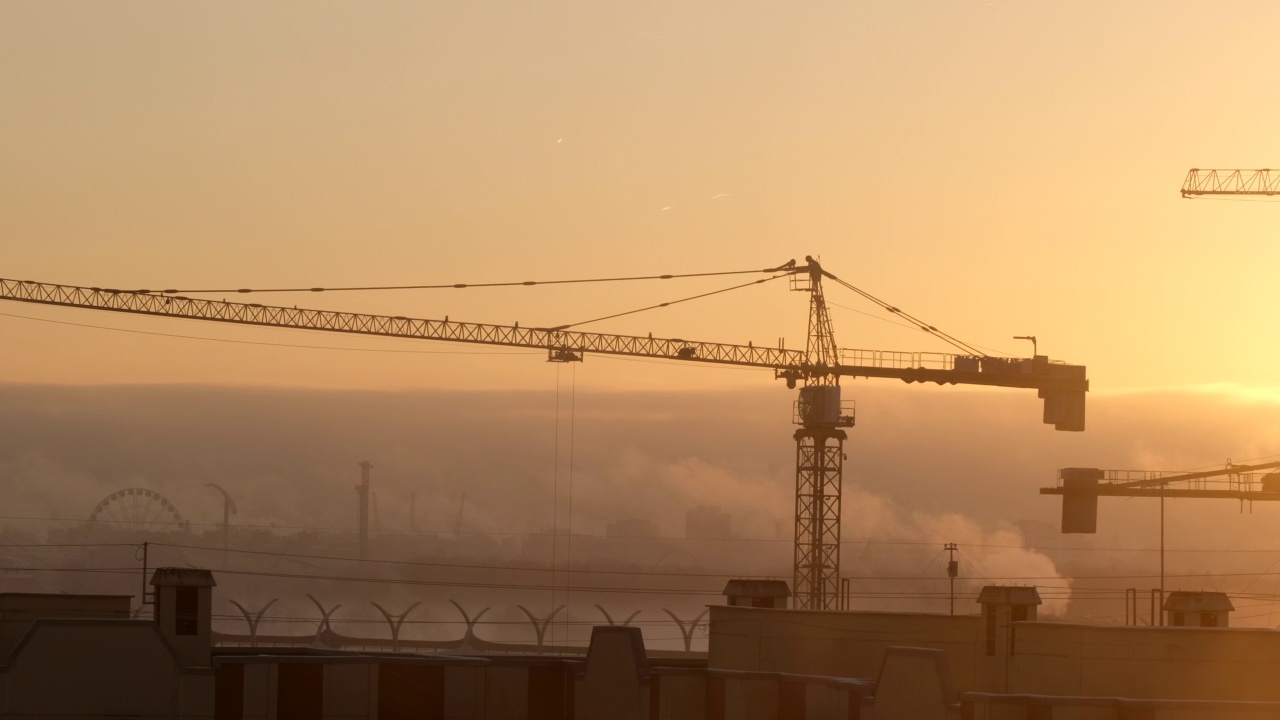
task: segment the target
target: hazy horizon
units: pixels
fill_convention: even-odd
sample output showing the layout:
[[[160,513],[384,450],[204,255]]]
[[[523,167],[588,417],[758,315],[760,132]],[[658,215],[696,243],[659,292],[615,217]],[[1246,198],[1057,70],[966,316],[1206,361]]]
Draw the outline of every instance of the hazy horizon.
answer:
[[[412,522],[422,537],[510,537],[518,546],[476,545],[490,559],[519,557],[521,538],[568,527],[569,436],[573,435],[573,533],[602,538],[610,521],[647,519],[663,537],[682,538],[687,510],[710,505],[730,513],[738,543],[765,541],[769,552],[748,552],[732,543],[706,543],[687,560],[712,576],[765,572],[788,575],[794,480],[790,393],[780,388],[747,392],[576,392],[565,381],[560,396],[558,467],[555,392],[421,392],[312,391],[180,386],[69,388],[0,385],[0,486],[6,487],[5,533],[31,533],[52,525],[13,517],[86,517],[100,498],[121,487],[147,487],[165,495],[205,534],[221,519],[221,498],[204,484],[214,481],[229,490],[240,508],[232,526],[274,526],[288,534],[306,526],[349,535],[354,526],[354,492],[360,460],[370,460],[382,534],[406,533]],[[1058,536],[1059,499],[1036,494],[1064,466],[1178,470],[1280,454],[1274,403],[1206,393],[1151,393],[1091,397],[1091,433],[1058,433],[1041,424],[1035,395],[1017,391],[951,392],[946,388],[849,383],[848,392],[859,400],[859,425],[850,431],[844,502],[845,575],[940,573],[936,556],[944,542],[959,542],[973,574],[1010,578],[1117,572],[1147,575],[1135,583],[1152,587],[1158,506],[1150,501],[1101,500],[1098,536]],[[1280,511],[1261,504],[1236,522],[1236,502],[1188,500],[1168,503],[1169,585],[1191,589],[1248,583],[1179,577],[1206,572],[1269,573],[1280,552],[1270,533]],[[1273,552],[1217,557],[1203,553],[1244,547]],[[644,564],[640,549],[616,561]],[[1067,607],[1052,599],[1045,611],[1059,613]],[[408,518],[409,495],[416,499],[416,519]],[[1182,419],[1188,412],[1203,419],[1195,427]]]

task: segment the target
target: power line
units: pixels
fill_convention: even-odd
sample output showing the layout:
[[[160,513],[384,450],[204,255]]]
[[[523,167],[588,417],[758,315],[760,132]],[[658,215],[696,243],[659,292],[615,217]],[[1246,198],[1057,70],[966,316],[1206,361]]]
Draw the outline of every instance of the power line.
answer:
[[[137,543],[36,543],[28,544],[6,543],[0,542],[0,549],[11,548],[73,548],[96,547],[129,547],[133,548],[137,547]]]
[[[447,586],[549,590],[549,585],[450,582],[349,576],[300,574],[209,568],[213,572],[257,576],[359,582],[386,584],[441,585]],[[1103,575],[1017,575],[1013,576],[981,575],[988,582],[1000,581],[1123,580],[1147,580],[1159,578],[1158,574],[1133,574]],[[136,572],[137,568],[118,568],[48,567],[0,566],[0,571],[94,572]],[[657,588],[602,588],[583,586],[572,586],[573,591],[626,592],[719,595],[719,591],[692,591]],[[1268,572],[1238,572],[1224,573],[1214,572],[1165,574],[1166,578],[1190,579],[1211,578],[1250,578],[1258,576],[1280,576],[1280,571]],[[934,582],[937,577],[866,575],[845,576],[855,581]],[[1073,592],[1086,590],[1104,592],[1108,588],[1085,588],[1065,587]],[[509,570],[498,566],[475,566],[475,569]],[[778,574],[745,577],[775,578]],[[700,574],[695,577],[726,577]],[[531,571],[544,569],[516,568]],[[653,574],[625,572],[620,574]],[[676,576],[676,573],[658,573]],[[162,543],[149,543],[156,546]],[[211,550],[216,548],[199,548]]]
[[[445,563],[433,562],[318,555],[255,550],[228,549],[159,542],[148,542],[152,547],[165,547],[221,553],[229,552],[236,554],[350,562],[386,564],[390,565],[466,569],[497,570],[515,572],[546,572],[555,568]],[[777,575],[752,575],[705,573],[690,573],[620,570],[592,570],[574,568],[573,573],[655,576],[710,578],[773,578]]]
[[[439,587],[456,587],[488,589],[546,591],[551,590],[552,586],[544,584],[488,583],[405,579],[293,573],[284,573],[265,571],[224,569],[209,569],[219,574],[269,578],[317,580],[331,582],[346,582],[370,584]],[[673,595],[718,596],[723,594],[717,590],[700,590],[622,587],[565,586],[561,589],[575,592],[598,593],[625,593],[651,595]]]
[[[239,570],[222,568],[210,570],[219,574],[271,578],[297,579],[374,584],[443,587],[461,587],[506,590],[526,590],[541,591],[551,589],[548,585],[511,583],[477,583],[387,578]],[[721,591],[684,589],[584,586],[569,586],[567,590],[590,593],[624,593],[648,595],[719,596]],[[1061,595],[1046,593],[1048,599],[1093,600],[1119,600],[1121,590],[1078,588],[1064,587]],[[120,574],[129,575],[138,573],[138,568],[38,568],[0,567],[0,571],[32,571],[74,573]],[[882,593],[862,592],[851,595],[863,599],[943,599],[947,594],[927,591],[912,592],[891,591]],[[1259,573],[1184,573],[1165,577],[1182,578],[1196,578],[1251,577]],[[859,581],[933,581],[937,578],[893,576],[856,576],[849,579]],[[988,581],[1029,581],[1046,579],[1057,580],[1062,576],[993,576],[984,578]],[[1096,576],[1074,576],[1074,579],[1155,579],[1157,575],[1100,575]],[[1261,600],[1277,599],[1277,596],[1258,593],[1238,595],[1243,598]],[[975,592],[959,593],[957,597],[976,597]],[[1043,586],[1048,591],[1055,586]],[[1270,575],[1280,575],[1280,573],[1262,573]]]
[[[236,576],[357,583],[376,585],[394,585],[509,590],[545,591],[551,589],[550,585],[519,583],[442,581],[418,579],[369,577],[307,573],[285,573],[269,571],[240,570],[224,568],[204,568],[216,574]],[[590,593],[623,593],[646,595],[719,596],[721,591],[672,588],[634,587],[568,586],[569,591]],[[124,568],[39,567],[0,566],[0,572],[46,572],[135,575],[140,571],[140,567]]]
[[[182,526],[219,528],[222,522],[170,521],[149,522],[98,518],[91,521],[84,518],[45,516],[0,516],[0,521],[11,521],[65,523],[107,523],[119,525],[141,524],[176,528]],[[1040,553],[1048,551],[1159,553],[1158,548],[1100,546],[1051,546],[1031,544],[965,543],[965,547],[988,549],[1017,549]],[[553,533],[546,531],[515,532],[428,530],[384,530],[376,533],[384,537],[406,536],[517,537],[551,537]],[[231,527],[253,530],[295,530],[346,533],[353,532],[349,527],[250,523],[237,523]],[[1280,554],[1280,548],[1231,548],[1217,549],[1195,548],[1166,548],[1165,553],[1222,554]],[[591,535],[579,533],[576,537],[612,541],[691,542],[691,538],[666,535]],[[903,547],[922,546],[935,547],[938,542],[928,541],[850,539],[841,541],[841,545],[854,545]],[[719,537],[715,538],[696,538],[698,542],[792,544],[794,540],[761,537]],[[0,542],[0,549],[7,547],[85,547],[136,546],[136,543],[107,543],[6,545]],[[211,547],[205,549],[222,549]]]

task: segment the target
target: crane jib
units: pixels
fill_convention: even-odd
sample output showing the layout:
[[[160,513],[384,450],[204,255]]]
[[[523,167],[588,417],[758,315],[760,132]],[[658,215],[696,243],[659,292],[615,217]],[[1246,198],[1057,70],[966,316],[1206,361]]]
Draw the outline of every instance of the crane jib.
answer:
[[[804,380],[845,377],[881,377],[906,381],[1037,389],[1045,402],[1045,422],[1064,430],[1084,429],[1084,394],[1089,389],[1084,366],[1054,363],[1042,356],[1029,359],[969,356],[952,354],[841,349],[839,365],[817,362],[802,350],[663,338],[438,320],[199,299],[141,291],[130,291],[0,279],[0,299],[68,307],[236,324],[303,329],[352,334],[543,349],[579,360],[582,353],[598,353],[772,369],[780,377]]]
[[[100,310],[227,323],[314,330],[354,334],[517,347],[628,355],[750,366],[773,369],[802,369],[808,365],[804,351],[798,350],[690,341],[682,339],[622,335],[438,320],[197,299],[150,293],[0,279],[0,299]]]

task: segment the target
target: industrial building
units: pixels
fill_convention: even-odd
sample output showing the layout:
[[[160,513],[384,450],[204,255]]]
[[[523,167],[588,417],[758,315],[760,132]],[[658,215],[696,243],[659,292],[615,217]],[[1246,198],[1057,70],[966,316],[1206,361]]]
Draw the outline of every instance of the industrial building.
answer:
[[[160,568],[151,576],[152,617],[132,618],[129,596],[0,594],[0,706],[3,717],[154,717],[256,720],[431,718],[455,720],[667,718],[694,720],[908,719],[1029,720],[1076,718],[1095,720],[1226,720],[1280,716],[1280,686],[1272,681],[1280,664],[1280,632],[1229,627],[1230,601],[1219,593],[1176,593],[1165,606],[1182,624],[1164,627],[1098,626],[1043,621],[1036,615],[1040,597],[1033,587],[987,586],[979,596],[979,613],[957,615],[789,609],[787,585],[780,581],[730,581],[724,603],[710,607],[709,653],[648,653],[640,629],[618,625],[595,627],[585,656],[537,646],[502,646],[468,635],[451,648],[402,652],[346,650],[326,646],[320,631],[309,645],[274,646],[264,637],[247,646],[210,629],[216,584],[211,571],[191,568]]]

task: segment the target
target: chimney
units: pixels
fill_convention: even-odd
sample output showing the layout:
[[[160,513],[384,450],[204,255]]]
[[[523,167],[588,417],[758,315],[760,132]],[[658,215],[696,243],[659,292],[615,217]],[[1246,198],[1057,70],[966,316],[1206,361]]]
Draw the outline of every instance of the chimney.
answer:
[[[154,618],[161,632],[174,648],[183,667],[211,667],[211,629],[212,588],[216,585],[212,573],[206,569],[162,567],[156,569],[151,579],[154,597]]]
[[[1011,655],[1013,648],[1011,622],[1032,621],[1037,620],[1037,608],[1042,602],[1035,587],[998,586],[989,585],[982,589],[977,600],[982,606],[982,615],[984,622],[984,649],[987,656],[1003,655],[1007,652]]]

